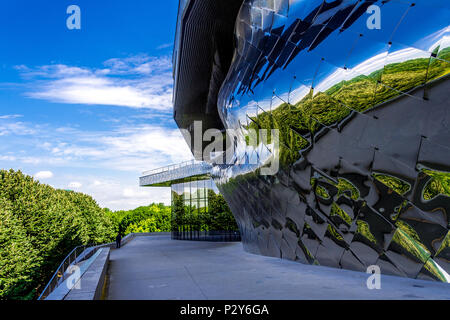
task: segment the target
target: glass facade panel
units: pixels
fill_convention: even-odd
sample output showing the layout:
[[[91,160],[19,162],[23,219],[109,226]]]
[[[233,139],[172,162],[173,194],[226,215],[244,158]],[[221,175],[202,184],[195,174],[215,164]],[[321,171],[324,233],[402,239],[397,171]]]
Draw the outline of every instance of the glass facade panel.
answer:
[[[191,178],[186,178],[184,183],[172,184],[172,235],[174,239],[195,240],[224,241],[240,241],[240,236],[236,222],[224,199],[219,192],[212,179],[202,180],[193,177]]]

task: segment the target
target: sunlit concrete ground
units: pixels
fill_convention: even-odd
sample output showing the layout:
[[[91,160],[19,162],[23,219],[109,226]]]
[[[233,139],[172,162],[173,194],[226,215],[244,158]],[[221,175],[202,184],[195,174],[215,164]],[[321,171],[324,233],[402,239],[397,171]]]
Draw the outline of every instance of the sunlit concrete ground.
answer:
[[[228,243],[198,242],[171,240],[169,236],[151,236],[147,237],[138,237],[120,249],[111,252],[106,299],[113,299],[275,299],[450,299],[450,284],[381,275],[381,290],[368,290],[366,284],[369,274],[319,266],[304,265],[300,263],[246,253],[242,248],[242,243]]]

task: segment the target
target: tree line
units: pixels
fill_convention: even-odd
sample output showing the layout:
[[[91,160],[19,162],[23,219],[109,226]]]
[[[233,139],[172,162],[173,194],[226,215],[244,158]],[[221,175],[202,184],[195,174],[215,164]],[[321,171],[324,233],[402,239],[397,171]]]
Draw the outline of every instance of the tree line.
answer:
[[[171,208],[162,204],[153,204],[126,211],[118,211],[114,212],[106,208],[101,208],[93,198],[88,195],[72,191],[56,189],[50,186],[39,182],[19,171],[9,170],[0,170],[0,299],[35,299],[51,277],[61,262],[73,248],[80,245],[108,243],[114,240],[118,231],[125,235],[131,232],[147,232],[170,231],[171,217]]]

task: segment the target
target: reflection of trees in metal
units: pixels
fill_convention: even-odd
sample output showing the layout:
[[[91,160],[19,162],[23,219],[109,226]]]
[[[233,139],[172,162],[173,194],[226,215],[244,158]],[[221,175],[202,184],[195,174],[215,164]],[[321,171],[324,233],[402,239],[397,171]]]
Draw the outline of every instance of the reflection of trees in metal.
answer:
[[[423,172],[431,177],[431,178],[427,184],[424,188],[423,193],[423,199],[428,201],[434,199],[439,195],[450,196],[450,173],[424,169]]]
[[[315,95],[307,94],[301,101],[294,105],[283,103],[268,112],[263,112],[255,116],[250,117],[250,121],[246,129],[268,129],[275,128],[281,131],[281,163],[292,162],[292,157],[286,156],[286,149],[295,151],[303,149],[309,146],[308,137],[324,127],[339,125],[341,121],[345,120],[355,112],[362,112],[391,99],[401,95],[405,92],[450,73],[450,63],[444,60],[432,61],[422,58],[390,65],[386,65],[384,69],[376,70],[367,77],[359,76],[347,81],[343,80],[324,92],[320,92]],[[441,50],[438,57],[450,62],[450,47]],[[390,85],[390,88],[377,84],[381,79]]]
[[[370,33],[366,28],[363,16],[366,8],[377,1],[283,1],[272,4],[245,0],[236,24],[237,47],[234,60],[219,95],[219,111],[227,128],[240,129],[243,135],[238,142],[245,147],[236,149],[235,166],[214,167],[214,176],[240,227],[244,245],[247,251],[309,263],[365,271],[369,265],[378,264],[383,273],[450,282],[450,146],[448,80],[450,69],[450,35],[448,23],[449,4],[434,2],[414,4],[383,1],[382,14],[387,24],[377,33]],[[274,176],[260,176],[257,169],[249,172],[247,160],[260,152],[262,143],[256,147],[249,146],[245,135],[249,129],[275,129],[280,130],[280,171]]]
[[[273,7],[255,4],[247,0],[242,7],[237,25],[238,46],[237,51],[243,56],[246,49],[246,37],[253,32],[249,25],[258,26],[262,34],[258,47],[248,48],[247,54],[256,57],[253,61],[257,73],[262,75],[258,77],[246,77],[242,79],[243,86],[240,90],[249,90],[268,78],[279,68],[285,69],[297,56],[303,50],[312,51],[318,46],[332,33],[337,29],[342,32],[349,28],[356,20],[366,13],[367,8],[380,1],[376,0],[364,1],[345,1],[340,0],[331,2],[319,1],[311,1],[308,6],[312,9],[305,17],[296,18],[291,21],[283,21],[288,16],[289,4],[285,1],[279,1],[279,5],[273,2]],[[386,0],[383,5],[391,1]],[[263,54],[258,56],[262,50]],[[295,3],[290,6],[295,6]]]

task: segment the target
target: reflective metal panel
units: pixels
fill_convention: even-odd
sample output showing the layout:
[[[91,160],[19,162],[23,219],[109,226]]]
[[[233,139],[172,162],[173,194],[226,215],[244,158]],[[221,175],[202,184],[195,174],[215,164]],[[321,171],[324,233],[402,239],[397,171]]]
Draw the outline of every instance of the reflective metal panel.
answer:
[[[190,45],[184,51],[196,64],[177,59],[175,101],[185,102],[184,96],[193,95],[199,88],[209,99],[192,99],[193,103],[177,109],[176,117],[183,128],[194,119],[203,119],[206,127],[220,122],[220,129],[233,129],[233,153],[226,164],[215,164],[212,159],[208,170],[231,209],[239,227],[244,247],[251,252],[314,264],[364,271],[371,265],[378,265],[385,274],[450,282],[450,84],[450,4],[439,0],[335,0],[244,0],[237,18],[223,13],[223,21],[235,21],[234,57],[229,68],[218,61],[231,45],[219,40],[210,32],[196,32],[213,27],[213,24],[195,25],[196,18],[206,18],[203,9],[200,0],[189,14],[180,15],[179,28],[184,22],[193,33],[179,34]],[[249,144],[253,131],[278,129],[279,143],[275,143],[276,134]],[[199,59],[199,52],[218,52],[213,60],[218,73],[203,70],[212,59]],[[156,183],[170,177],[157,171],[142,178],[141,184]],[[270,175],[262,174],[272,159],[279,159],[279,171]],[[217,103],[217,112],[210,109]]]
[[[264,161],[253,167],[243,160],[232,165],[213,166],[212,173],[218,187],[230,206],[237,220],[245,248],[251,252],[310,263],[364,271],[371,265],[378,264],[383,273],[415,278],[450,281],[450,111],[448,75],[450,71],[450,5],[444,1],[358,1],[354,0],[324,1],[287,0],[267,1],[245,0],[236,21],[236,46],[234,59],[218,96],[218,110],[225,127],[243,133],[238,138],[234,159],[267,158],[275,150],[264,143],[252,147],[247,144],[245,134],[251,129],[278,129],[280,133],[280,169],[275,176],[263,176],[258,173]],[[380,9],[381,25],[379,29],[369,27],[375,6]]]

